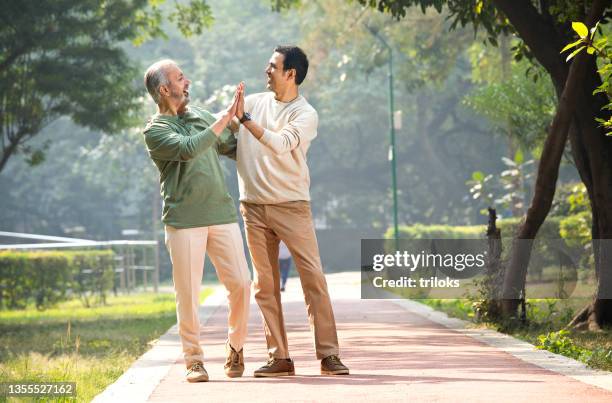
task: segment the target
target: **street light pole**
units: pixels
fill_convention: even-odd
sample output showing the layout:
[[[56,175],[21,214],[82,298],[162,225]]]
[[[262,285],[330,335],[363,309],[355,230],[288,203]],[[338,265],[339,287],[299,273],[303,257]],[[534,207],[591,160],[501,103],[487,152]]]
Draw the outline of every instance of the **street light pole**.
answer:
[[[389,155],[388,157],[391,162],[392,183],[393,203],[393,213],[394,235],[396,249],[398,249],[399,230],[398,227],[398,210],[397,187],[396,157],[394,113],[393,70],[393,49],[377,31],[367,25],[364,24],[367,30],[385,46],[389,53],[388,64],[389,99],[389,130],[390,142]]]
[[[396,156],[394,113],[393,70],[393,52],[391,47],[383,41],[386,44],[389,51],[389,109],[390,141],[390,152],[392,176],[393,206],[394,232],[395,246],[397,250],[398,247],[398,240],[399,236],[398,223],[398,211],[397,188]]]

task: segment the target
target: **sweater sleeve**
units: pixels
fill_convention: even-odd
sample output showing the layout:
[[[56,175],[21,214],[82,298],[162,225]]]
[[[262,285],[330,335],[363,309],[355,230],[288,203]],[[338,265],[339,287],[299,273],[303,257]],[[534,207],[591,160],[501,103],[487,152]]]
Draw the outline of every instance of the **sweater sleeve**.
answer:
[[[218,153],[232,159],[236,160],[237,144],[237,140],[236,136],[227,129],[224,129],[219,137],[218,146]]]
[[[218,154],[223,155],[235,160],[236,159],[237,143],[237,139],[227,126],[220,134],[216,143],[216,147]],[[192,109],[198,113],[203,124],[208,125],[212,125],[212,123],[221,117],[221,113],[214,114],[208,111],[192,105]]]
[[[192,159],[203,152],[217,142],[217,137],[210,127],[191,136],[184,136],[174,131],[165,125],[153,124],[144,130],[144,136],[149,154],[153,159],[169,161],[184,161]]]
[[[310,142],[317,136],[318,116],[316,110],[310,110],[306,111],[301,111],[294,119],[290,119],[288,123],[279,131],[275,132],[268,129],[264,129],[264,133],[260,140],[260,142],[272,150],[275,154],[283,154],[292,151],[302,143],[306,144]]]

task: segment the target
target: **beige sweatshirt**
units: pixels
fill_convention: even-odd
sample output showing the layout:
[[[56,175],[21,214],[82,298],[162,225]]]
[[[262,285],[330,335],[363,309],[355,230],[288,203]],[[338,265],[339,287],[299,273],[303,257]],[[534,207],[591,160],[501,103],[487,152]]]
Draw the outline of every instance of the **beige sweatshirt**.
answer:
[[[317,136],[318,116],[314,108],[301,95],[287,104],[274,99],[274,92],[251,94],[245,98],[245,111],[250,113],[253,120],[264,128],[264,135],[258,140],[241,124],[238,134],[237,165],[241,201],[259,204],[273,204],[294,201],[310,201],[309,191],[310,179],[306,155],[311,142]]]

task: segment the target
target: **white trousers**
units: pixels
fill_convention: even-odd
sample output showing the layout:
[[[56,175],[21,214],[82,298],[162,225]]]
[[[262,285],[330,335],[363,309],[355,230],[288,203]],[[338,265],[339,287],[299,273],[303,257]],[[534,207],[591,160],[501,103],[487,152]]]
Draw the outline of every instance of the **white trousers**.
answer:
[[[217,273],[219,280],[226,287],[229,307],[228,324],[228,338],[232,347],[238,351],[242,348],[246,336],[249,311],[251,278],[246,261],[241,232],[237,223],[232,223],[205,227],[179,229],[169,226],[165,227],[165,239],[172,263],[174,285],[176,296],[177,321],[186,365],[188,369],[194,362],[203,362],[204,358],[200,342],[200,323],[198,313],[200,288],[202,283],[205,255],[207,253]]]

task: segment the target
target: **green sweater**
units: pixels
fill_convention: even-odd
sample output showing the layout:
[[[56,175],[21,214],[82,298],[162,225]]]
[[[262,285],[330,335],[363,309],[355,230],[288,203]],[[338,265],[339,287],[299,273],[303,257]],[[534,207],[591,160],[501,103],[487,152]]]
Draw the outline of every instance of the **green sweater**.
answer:
[[[155,115],[151,117],[144,131],[144,139],[150,156],[156,165],[160,173],[161,194],[163,201],[162,221],[167,225],[178,228],[198,227],[238,222],[234,204],[226,186],[223,172],[219,162],[219,153],[235,159],[237,141],[234,135],[226,128],[218,138],[210,128],[216,119],[208,112],[198,107],[190,106],[185,114],[177,116]]]

